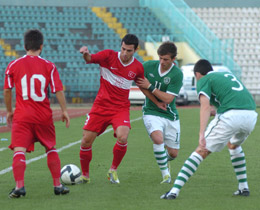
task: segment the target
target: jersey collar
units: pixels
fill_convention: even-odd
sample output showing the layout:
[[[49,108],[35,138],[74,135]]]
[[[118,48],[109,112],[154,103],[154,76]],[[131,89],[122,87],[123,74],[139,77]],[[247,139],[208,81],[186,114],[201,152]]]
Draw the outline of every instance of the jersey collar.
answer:
[[[132,60],[127,64],[125,64],[121,61],[120,56],[121,52],[118,52],[118,58],[120,62],[124,67],[128,66],[134,62],[134,57],[132,57]]]
[[[172,63],[171,67],[169,69],[163,73],[161,73],[160,69],[161,65],[159,64],[158,70],[158,74],[162,77],[166,75],[166,73],[167,75],[169,71],[170,73],[170,71],[174,66],[176,64]]]

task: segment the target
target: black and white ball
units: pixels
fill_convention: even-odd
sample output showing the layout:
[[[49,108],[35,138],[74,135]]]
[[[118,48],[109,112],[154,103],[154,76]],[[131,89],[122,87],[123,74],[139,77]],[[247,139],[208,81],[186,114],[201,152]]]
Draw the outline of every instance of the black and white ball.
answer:
[[[71,185],[77,184],[80,180],[81,172],[80,170],[76,165],[72,164],[68,164],[64,166],[61,170],[61,180],[64,184]]]

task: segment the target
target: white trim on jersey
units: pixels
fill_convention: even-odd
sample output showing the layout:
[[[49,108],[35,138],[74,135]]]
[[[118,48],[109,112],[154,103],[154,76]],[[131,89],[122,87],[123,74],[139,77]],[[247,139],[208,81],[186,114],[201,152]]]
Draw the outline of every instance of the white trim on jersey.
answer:
[[[53,87],[53,93],[55,93],[56,92],[55,85],[53,77],[54,69],[55,71],[55,66],[53,65],[52,64],[53,68],[51,71],[51,80]]]
[[[121,52],[118,52],[118,58],[120,62],[124,67],[128,66],[133,63],[135,58],[133,57],[132,56],[132,61],[131,61],[127,64],[125,64],[121,61],[120,56]]]
[[[166,93],[176,96],[178,96],[178,94],[168,91],[166,91]]]
[[[198,99],[200,95],[200,94],[205,95],[210,101],[210,97],[205,93],[206,92],[200,91],[198,95]]]
[[[6,75],[8,75],[7,80],[8,80],[8,84],[9,88],[13,88],[12,84],[11,86],[11,81],[9,77],[9,70],[13,64],[14,64],[18,61],[26,57],[26,55],[24,55],[24,56],[18,59],[17,59],[11,64],[10,65],[7,71],[6,70]]]
[[[173,62],[171,66],[167,71],[166,71],[163,73],[161,73],[161,66],[159,63],[158,72],[161,77],[165,76],[172,68],[173,68],[174,64]]]
[[[132,80],[129,80],[125,78],[114,74],[106,68],[104,67],[100,67],[100,72],[102,77],[112,85],[117,87],[120,88],[124,89],[129,90],[132,83]]]

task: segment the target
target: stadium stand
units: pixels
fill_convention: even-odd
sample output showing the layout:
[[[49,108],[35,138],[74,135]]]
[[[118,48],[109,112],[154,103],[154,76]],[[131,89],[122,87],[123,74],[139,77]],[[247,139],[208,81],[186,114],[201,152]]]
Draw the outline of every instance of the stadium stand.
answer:
[[[241,8],[237,8],[233,7],[229,8],[214,8],[208,7],[210,8],[192,8],[195,12],[221,40],[233,40],[234,48],[234,60],[241,66],[242,70],[241,78],[244,83],[253,95],[260,95],[260,27],[260,8],[255,7]]]
[[[4,70],[10,61],[25,54],[23,47],[22,35],[28,28],[38,28],[45,34],[45,47],[41,56],[54,62],[58,68],[65,87],[65,93],[69,102],[80,102],[94,99],[99,86],[99,70],[96,64],[85,65],[78,50],[83,45],[88,45],[92,53],[108,48],[120,51],[120,39],[126,33],[136,33],[141,41],[141,49],[135,57],[141,61],[152,59],[145,53],[145,42],[151,42],[157,43],[168,38],[176,42],[186,42],[201,57],[206,58],[215,63],[221,63],[227,66],[239,76],[253,94],[260,95],[260,68],[259,21],[260,7],[241,8],[197,7],[190,8],[183,0],[168,0],[162,1],[152,0],[128,1],[126,6],[121,2],[110,0],[90,1],[76,0],[82,4],[78,6],[67,0],[61,4],[51,0],[35,2],[34,6],[25,2],[23,6],[17,5],[16,1],[12,0],[8,3],[0,0],[0,60],[1,74],[0,87],[3,87]],[[189,1],[194,4],[202,1]]]
[[[142,43],[146,42],[146,34],[158,34],[160,29],[162,34],[168,30],[147,8],[142,8],[134,10],[131,8],[102,8],[94,7],[90,8],[86,7],[64,7],[42,6],[9,6],[2,5],[0,8],[0,39],[0,51],[2,61],[0,65],[2,72],[1,77],[4,78],[4,70],[10,61],[25,54],[22,38],[24,32],[30,28],[38,28],[44,33],[45,39],[44,44],[45,46],[41,56],[54,62],[58,68],[65,87],[66,97],[73,102],[80,101],[84,98],[91,101],[94,98],[99,86],[99,70],[96,64],[86,65],[78,51],[82,45],[87,45],[92,53],[98,52],[99,50],[108,49],[120,50],[120,45],[121,39],[127,32],[134,33],[134,29],[141,32],[139,34]],[[126,13],[128,20],[133,15],[137,16],[139,10],[143,14],[140,20],[146,24],[152,20],[161,27],[155,29],[150,25],[143,29],[144,24],[138,24],[138,22],[134,22],[132,27],[128,22],[117,17]],[[153,58],[147,56],[144,50],[140,50],[136,56],[138,60],[142,61]],[[3,87],[3,79],[0,82],[0,86]]]

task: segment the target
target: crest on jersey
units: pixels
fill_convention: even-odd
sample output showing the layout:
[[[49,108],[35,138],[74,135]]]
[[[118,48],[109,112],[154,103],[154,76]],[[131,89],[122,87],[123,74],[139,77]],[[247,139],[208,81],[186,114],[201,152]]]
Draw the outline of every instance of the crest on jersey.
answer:
[[[170,77],[165,77],[164,79],[164,83],[168,85],[169,84],[171,80]]]
[[[155,76],[151,73],[148,74],[152,77],[153,77]]]
[[[129,70],[128,76],[131,78],[135,78],[136,76],[136,74],[134,72],[130,71]]]

